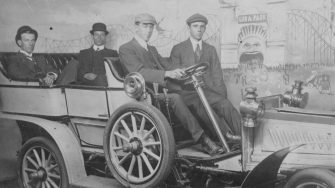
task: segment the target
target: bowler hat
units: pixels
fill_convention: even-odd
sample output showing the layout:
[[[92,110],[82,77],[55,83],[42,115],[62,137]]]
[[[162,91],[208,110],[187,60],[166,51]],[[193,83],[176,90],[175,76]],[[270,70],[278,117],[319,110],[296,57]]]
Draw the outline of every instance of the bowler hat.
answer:
[[[106,28],[106,25],[103,23],[94,23],[92,27],[92,30],[90,32],[93,36],[94,32],[95,31],[104,31],[106,35],[109,33]]]
[[[141,13],[143,14],[139,14],[135,16],[135,24],[139,23],[150,24],[155,24],[153,25],[157,24],[156,19],[151,15],[147,13]]]
[[[188,25],[189,25],[194,22],[204,22],[206,24],[208,23],[208,19],[204,16],[198,13],[197,13],[195,14],[194,14],[187,19],[186,22]]]
[[[17,33],[15,37],[15,41],[17,45],[18,45],[17,41],[21,39],[21,34],[26,33],[30,33],[35,35],[35,40],[37,40],[38,36],[38,35],[37,31],[33,29],[29,26],[23,25],[25,26],[20,26],[22,27],[18,28]]]

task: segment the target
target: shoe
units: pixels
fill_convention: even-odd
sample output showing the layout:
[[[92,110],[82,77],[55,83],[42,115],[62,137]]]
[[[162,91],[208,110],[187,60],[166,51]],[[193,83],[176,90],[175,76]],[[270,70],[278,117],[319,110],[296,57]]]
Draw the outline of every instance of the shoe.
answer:
[[[208,154],[212,156],[214,156],[218,154],[221,154],[225,152],[225,149],[221,147],[214,142],[205,134],[203,134],[200,139],[200,142],[202,146],[202,149]]]
[[[230,134],[232,133],[228,132],[227,131],[226,136],[229,141],[237,142],[241,142],[241,136]]]

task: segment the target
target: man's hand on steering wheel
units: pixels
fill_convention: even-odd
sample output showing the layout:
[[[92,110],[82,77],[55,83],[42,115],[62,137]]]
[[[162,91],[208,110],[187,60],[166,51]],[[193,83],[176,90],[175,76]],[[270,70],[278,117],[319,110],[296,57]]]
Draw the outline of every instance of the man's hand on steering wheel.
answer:
[[[165,73],[165,77],[168,78],[180,80],[185,74],[184,70],[182,69],[178,69],[180,68],[170,71],[166,71]]]
[[[208,64],[206,63],[202,63],[194,65],[193,65],[184,69],[184,74],[182,78],[181,79],[183,80],[188,79],[193,75],[201,75],[207,70],[208,66]]]

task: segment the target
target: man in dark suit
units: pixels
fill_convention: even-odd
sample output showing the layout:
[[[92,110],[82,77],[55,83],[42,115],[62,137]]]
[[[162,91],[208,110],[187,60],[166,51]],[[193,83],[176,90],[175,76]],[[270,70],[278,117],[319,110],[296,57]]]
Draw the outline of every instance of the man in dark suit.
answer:
[[[16,43],[20,48],[19,52],[13,56],[10,56],[9,60],[8,69],[8,74],[11,79],[19,81],[34,81],[38,82],[42,85],[50,86],[54,84],[59,84],[61,85],[68,84],[76,80],[76,76],[77,62],[70,61],[63,70],[61,75],[51,64],[47,63],[46,59],[42,56],[34,57],[33,53],[36,41],[38,37],[37,31],[33,29],[29,26],[23,26],[18,29],[15,39]]]
[[[40,81],[44,85],[50,86],[56,80],[58,75],[58,71],[49,64],[45,62],[47,61],[42,57],[37,58],[35,59],[32,54],[34,50],[35,44],[38,37],[37,31],[33,29],[29,26],[23,26],[18,29],[15,39],[17,44],[20,48],[19,52],[15,55],[9,58],[8,72],[9,78],[20,81]]]
[[[232,134],[240,135],[241,129],[241,118],[238,112],[227,98],[227,90],[223,79],[223,75],[220,62],[215,48],[202,40],[202,37],[205,31],[208,21],[205,16],[198,14],[194,14],[186,20],[190,33],[190,38],[174,46],[171,52],[171,58],[173,63],[172,67],[185,68],[200,63],[207,63],[209,67],[206,73],[203,77],[205,85],[204,87],[204,91],[209,103],[216,113],[217,118],[219,122],[221,130],[228,137],[226,138],[237,141],[241,138]],[[189,85],[180,84],[183,89],[178,92],[183,98],[187,105],[192,106],[196,109],[197,113],[207,124],[211,124],[198,96],[194,88]],[[213,130],[210,131],[215,135]]]
[[[157,83],[163,86],[167,86],[169,89],[169,80],[173,80],[181,78],[183,74],[183,70],[179,69],[165,71],[163,67],[171,65],[166,62],[164,62],[154,46],[151,46],[147,44],[152,34],[156,21],[154,17],[148,14],[140,14],[135,17],[135,25],[136,35],[131,41],[121,46],[119,50],[121,62],[125,65],[129,72],[139,72],[148,83]],[[203,148],[208,154],[213,155],[224,152],[224,150],[214,142],[206,135],[196,119],[191,113],[186,105],[179,95],[174,93],[170,93],[166,96],[170,99],[172,109],[175,115],[180,121],[186,129],[190,132],[194,142],[200,142]]]
[[[106,39],[106,35],[109,33],[106,28],[106,25],[102,23],[96,23],[92,25],[92,29],[90,32],[93,38],[94,44],[91,48],[85,49],[80,51],[79,57],[78,78],[79,81],[86,85],[99,86],[107,86],[106,69],[105,71],[104,58],[107,57],[118,57],[117,51],[105,48]]]

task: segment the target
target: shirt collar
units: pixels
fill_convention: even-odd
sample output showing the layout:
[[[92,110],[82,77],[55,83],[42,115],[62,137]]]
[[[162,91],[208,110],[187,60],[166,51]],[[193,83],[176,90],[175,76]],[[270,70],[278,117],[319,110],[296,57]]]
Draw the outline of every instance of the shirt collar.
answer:
[[[29,54],[29,53],[21,49],[20,48],[19,52],[30,58],[32,58],[32,53]]]
[[[99,51],[104,49],[104,45],[98,46],[94,44],[93,47],[93,48],[96,52],[98,48],[99,50]]]
[[[191,41],[194,52],[196,49],[198,43],[200,47],[200,50],[202,50],[202,40],[198,40],[200,41],[194,39],[191,37],[190,36],[190,41]]]
[[[148,45],[146,41],[141,38],[137,35],[135,35],[135,38],[140,45],[148,51]]]

